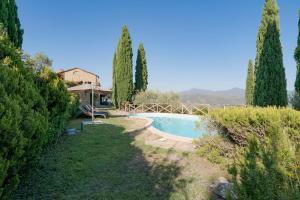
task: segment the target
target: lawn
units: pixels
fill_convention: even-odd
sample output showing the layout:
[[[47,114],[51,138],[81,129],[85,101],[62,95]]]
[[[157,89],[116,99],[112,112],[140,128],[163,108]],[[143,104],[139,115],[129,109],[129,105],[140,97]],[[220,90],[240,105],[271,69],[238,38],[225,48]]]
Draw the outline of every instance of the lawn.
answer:
[[[21,185],[18,190],[14,195],[13,199],[126,199],[130,200],[139,199],[209,199],[208,187],[212,181],[225,173],[216,166],[192,153],[174,151],[174,149],[161,149],[145,145],[142,140],[136,140],[125,131],[144,125],[144,121],[135,120],[135,121],[124,118],[112,118],[104,120],[105,124],[99,125],[90,125],[86,126],[83,132],[73,136],[63,136],[60,142],[47,150],[39,159],[35,167],[30,170],[27,177],[23,178]],[[69,127],[80,127],[80,120],[74,120],[70,122]]]

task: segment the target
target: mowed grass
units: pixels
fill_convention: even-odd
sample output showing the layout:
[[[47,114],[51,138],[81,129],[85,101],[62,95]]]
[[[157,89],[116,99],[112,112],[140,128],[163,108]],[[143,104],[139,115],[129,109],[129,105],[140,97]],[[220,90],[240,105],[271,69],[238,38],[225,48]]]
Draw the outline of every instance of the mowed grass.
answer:
[[[200,159],[193,154],[182,152],[177,152],[172,149],[166,150],[145,145],[142,141],[134,141],[134,138],[126,133],[126,131],[143,125],[144,121],[134,120],[129,120],[125,118],[110,118],[112,119],[103,120],[106,124],[85,126],[84,131],[74,136],[64,136],[60,142],[47,150],[39,159],[36,166],[29,170],[28,176],[24,178],[17,192],[14,194],[13,199],[123,199],[127,200],[142,199],[207,199],[209,195],[208,192],[208,186],[212,180],[219,176],[222,172],[218,170],[208,173],[206,171],[212,171],[210,164],[199,165]],[[73,120],[68,127],[80,128],[80,120]],[[203,174],[199,174],[199,170],[204,170]]]

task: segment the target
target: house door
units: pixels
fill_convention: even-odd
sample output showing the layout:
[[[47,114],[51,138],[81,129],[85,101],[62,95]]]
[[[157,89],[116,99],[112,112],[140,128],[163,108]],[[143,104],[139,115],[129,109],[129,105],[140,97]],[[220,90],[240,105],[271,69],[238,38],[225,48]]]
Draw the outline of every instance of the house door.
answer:
[[[100,95],[100,105],[102,105],[103,104],[105,95]]]

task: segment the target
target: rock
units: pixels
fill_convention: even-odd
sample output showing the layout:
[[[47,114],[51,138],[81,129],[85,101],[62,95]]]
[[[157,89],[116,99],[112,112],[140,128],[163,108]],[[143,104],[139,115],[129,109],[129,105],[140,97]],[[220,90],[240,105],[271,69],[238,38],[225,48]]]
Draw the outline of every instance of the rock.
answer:
[[[219,200],[225,200],[228,193],[232,193],[231,194],[233,198],[233,199],[237,199],[237,198],[233,191],[233,184],[227,181],[229,180],[225,179],[227,178],[221,177],[211,185],[212,191],[214,195],[214,199]]]

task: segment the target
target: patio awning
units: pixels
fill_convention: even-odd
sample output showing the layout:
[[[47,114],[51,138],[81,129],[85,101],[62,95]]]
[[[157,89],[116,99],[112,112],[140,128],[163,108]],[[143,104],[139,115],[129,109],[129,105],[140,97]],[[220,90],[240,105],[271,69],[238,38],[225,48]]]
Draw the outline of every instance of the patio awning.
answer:
[[[68,91],[71,92],[83,92],[81,91],[88,92],[92,92],[92,88],[93,89],[95,93],[103,94],[107,95],[105,94],[110,94],[113,92],[110,90],[106,89],[99,87],[101,86],[97,86],[90,84],[81,84],[83,85],[79,85],[68,88]]]

